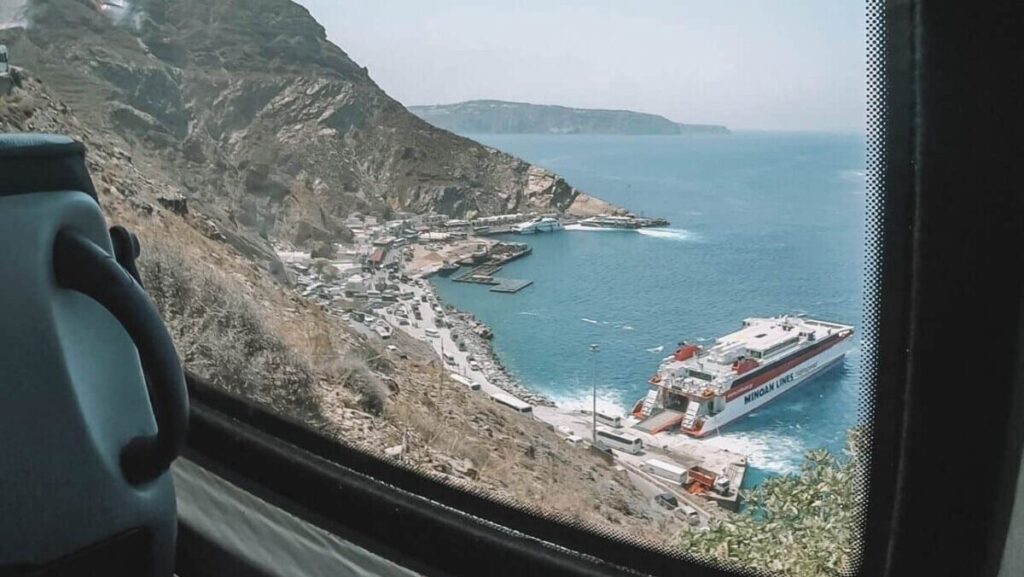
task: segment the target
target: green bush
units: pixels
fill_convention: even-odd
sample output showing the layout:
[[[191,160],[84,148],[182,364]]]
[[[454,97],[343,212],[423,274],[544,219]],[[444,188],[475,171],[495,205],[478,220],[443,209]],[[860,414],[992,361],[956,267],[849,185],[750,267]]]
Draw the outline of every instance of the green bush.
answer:
[[[861,460],[862,433],[857,427],[849,432],[845,458],[840,458],[825,450],[809,451],[800,473],[769,479],[745,495],[746,509],[742,515],[728,521],[714,522],[707,531],[687,531],[681,536],[680,545],[695,556],[736,569],[762,569],[772,574],[793,577],[815,577],[847,575],[853,572],[858,546],[857,515],[862,504],[856,481]]]

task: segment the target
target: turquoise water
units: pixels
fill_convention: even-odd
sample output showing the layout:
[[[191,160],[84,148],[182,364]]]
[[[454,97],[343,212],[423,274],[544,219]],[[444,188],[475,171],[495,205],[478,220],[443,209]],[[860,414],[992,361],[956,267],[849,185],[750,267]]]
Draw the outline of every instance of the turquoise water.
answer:
[[[534,254],[509,264],[499,275],[533,280],[535,284],[515,295],[490,293],[482,286],[434,280],[442,299],[477,315],[495,330],[494,346],[508,368],[525,384],[569,405],[589,403],[591,383],[597,382],[601,401],[628,410],[646,389],[646,380],[678,341],[710,339],[738,328],[743,318],[793,312],[861,326],[865,226],[864,139],[859,135],[740,133],[723,137],[690,137],[478,135],[473,138],[559,173],[576,187],[639,213],[669,218],[670,228],[637,232],[609,231],[573,231],[509,238],[530,243]],[[858,420],[860,342],[842,365],[723,429],[719,437],[706,441],[734,448],[752,456],[748,486],[769,475],[797,470],[805,450],[818,447],[842,450],[845,431]],[[590,343],[600,344],[599,353],[588,352]]]

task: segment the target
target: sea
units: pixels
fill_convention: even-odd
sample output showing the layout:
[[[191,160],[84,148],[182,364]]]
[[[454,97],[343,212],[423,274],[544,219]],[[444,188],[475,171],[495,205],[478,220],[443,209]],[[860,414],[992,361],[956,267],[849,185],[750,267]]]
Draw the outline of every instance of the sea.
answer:
[[[770,476],[798,472],[806,451],[819,447],[842,452],[847,430],[858,422],[861,390],[861,346],[865,251],[865,137],[857,134],[739,132],[720,136],[469,135],[473,139],[558,173],[579,189],[640,214],[668,218],[670,227],[637,231],[568,231],[498,239],[529,243],[534,253],[506,265],[498,276],[533,280],[533,285],[516,294],[491,293],[486,286],[433,279],[441,299],[484,320],[495,331],[493,346],[507,368],[524,384],[567,406],[589,406],[595,383],[601,407],[626,413],[646,391],[648,378],[681,341],[710,344],[714,338],[739,328],[744,318],[794,313],[855,325],[856,343],[844,363],[724,428],[707,442],[748,454],[750,467],[744,485],[750,487]]]

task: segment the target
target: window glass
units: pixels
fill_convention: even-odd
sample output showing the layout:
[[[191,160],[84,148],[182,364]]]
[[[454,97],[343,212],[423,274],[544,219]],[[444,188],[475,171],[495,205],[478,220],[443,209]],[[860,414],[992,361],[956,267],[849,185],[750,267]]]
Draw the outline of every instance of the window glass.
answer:
[[[847,574],[857,568],[858,464],[860,453],[866,247],[865,72],[865,7],[857,2],[668,1],[523,2],[276,0],[2,0],[0,9],[0,130],[62,132],[86,142],[91,172],[110,220],[140,234],[145,285],[173,331],[180,355],[190,371],[336,438],[445,479],[717,564],[798,576]]]

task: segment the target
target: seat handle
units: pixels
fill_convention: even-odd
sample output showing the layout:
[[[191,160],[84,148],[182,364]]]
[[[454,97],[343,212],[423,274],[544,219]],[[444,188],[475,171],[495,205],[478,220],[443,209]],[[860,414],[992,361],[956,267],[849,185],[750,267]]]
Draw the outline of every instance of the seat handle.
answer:
[[[64,228],[56,237],[53,256],[56,279],[59,286],[82,293],[96,301],[118,320],[137,348],[157,426],[157,434],[133,437],[122,449],[119,458],[123,475],[132,484],[141,484],[160,476],[183,450],[186,440],[188,421],[188,403],[184,372],[170,336],[156,308],[142,288],[120,264],[102,248],[77,231]]]

